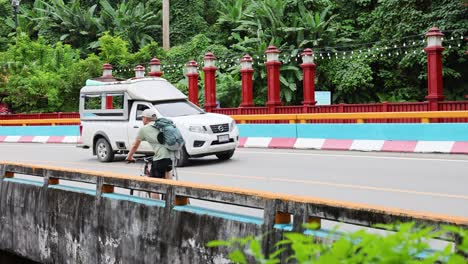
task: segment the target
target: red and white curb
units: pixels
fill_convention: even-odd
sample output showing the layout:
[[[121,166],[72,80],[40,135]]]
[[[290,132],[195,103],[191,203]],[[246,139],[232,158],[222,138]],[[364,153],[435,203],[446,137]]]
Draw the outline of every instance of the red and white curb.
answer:
[[[0,136],[0,142],[7,143],[67,143],[74,144],[78,143],[78,142],[80,138],[79,136]]]
[[[248,138],[240,138],[239,147],[250,148],[273,148],[296,149],[340,150],[372,151],[393,152],[408,152],[437,153],[468,154],[468,142],[450,141],[408,141],[386,140],[357,140],[335,139],[294,138],[282,138],[260,137],[250,137]]]
[[[408,141],[386,140],[357,140],[335,139],[299,138],[282,138],[260,137],[251,137],[247,138],[240,138],[239,143],[239,147],[250,148],[272,148],[295,149],[339,150],[371,151],[396,152],[440,153],[463,154],[468,154],[468,142],[454,141]],[[0,143],[65,143],[74,144],[79,143],[80,136],[0,136]]]

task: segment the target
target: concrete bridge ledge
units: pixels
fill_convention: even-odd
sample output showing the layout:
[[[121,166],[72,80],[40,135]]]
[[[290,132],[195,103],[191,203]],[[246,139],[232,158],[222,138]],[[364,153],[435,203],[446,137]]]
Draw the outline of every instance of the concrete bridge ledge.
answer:
[[[10,178],[6,178],[2,181],[7,182],[9,182],[25,184],[30,185],[39,186],[43,186],[43,182],[42,181],[38,181],[26,179]]]
[[[63,168],[31,166],[1,162],[0,167],[0,250],[8,250],[42,263],[219,263],[226,260],[227,248],[206,248],[206,243],[213,240],[226,240],[233,237],[255,236],[266,234],[262,248],[263,252],[269,252],[286,230],[305,232],[300,227],[304,223],[328,220],[372,228],[375,224],[413,221],[419,224],[432,225],[435,229],[447,224],[466,228],[468,224],[467,218],[408,211],[339,201],[238,189],[163,180],[158,180],[112,174],[84,172],[79,170],[67,171]],[[192,205],[176,206],[177,196],[183,200],[190,198],[263,210],[263,218],[250,217]],[[145,191],[166,193],[166,201],[155,200],[114,193],[114,188],[132,188]],[[92,184],[94,189],[72,187],[64,184],[57,184],[62,179]],[[16,174],[44,177],[42,182],[14,178]],[[461,242],[453,238],[450,233],[443,233],[440,238],[456,244]],[[327,230],[313,230],[317,235],[316,239],[320,240]]]
[[[96,191],[93,189],[78,187],[60,184],[56,185],[49,185],[48,188],[53,189],[63,190],[68,191],[80,193],[82,193],[94,196],[96,195]]]
[[[187,205],[185,206],[175,206],[172,210],[183,212],[187,212],[202,215],[206,215],[223,218],[229,220],[237,221],[239,222],[250,223],[258,225],[262,225],[263,223],[263,219],[261,218],[249,216],[238,214],[230,213],[222,211],[205,208],[191,205]]]
[[[143,204],[149,206],[155,206],[164,207],[166,206],[166,202],[162,200],[158,200],[149,198],[140,197],[131,195],[114,193],[105,193],[107,194],[102,194],[102,197],[116,200],[120,200],[138,203]]]

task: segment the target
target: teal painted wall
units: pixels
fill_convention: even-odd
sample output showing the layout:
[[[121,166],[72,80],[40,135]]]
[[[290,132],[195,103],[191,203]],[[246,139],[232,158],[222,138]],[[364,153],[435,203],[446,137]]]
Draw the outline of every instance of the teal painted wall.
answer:
[[[419,124],[239,124],[240,137],[266,137],[289,138],[318,138],[341,139],[357,139],[380,140],[416,140],[439,141],[468,141],[468,123],[443,123]],[[18,126],[16,127],[0,127],[0,136],[79,136],[79,126]]]
[[[0,136],[79,136],[79,126],[0,126]]]
[[[318,138],[341,139],[356,139],[379,140],[416,140],[439,141],[468,141],[468,123],[435,123],[431,124],[239,124],[240,137],[270,137],[293,138]]]

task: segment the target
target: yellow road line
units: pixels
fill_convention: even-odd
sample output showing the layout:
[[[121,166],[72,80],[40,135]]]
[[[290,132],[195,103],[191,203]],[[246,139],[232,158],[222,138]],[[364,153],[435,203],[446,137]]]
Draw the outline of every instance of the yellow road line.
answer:
[[[424,196],[428,196],[448,198],[468,200],[468,196],[460,195],[447,194],[443,193],[423,192],[419,191],[402,189],[388,188],[369,186],[362,185],[344,184],[330,182],[307,180],[297,180],[293,179],[281,178],[273,177],[275,178],[258,177],[248,176],[232,175],[220,173],[209,173],[193,171],[183,171],[192,174],[227,177],[230,178],[238,178],[255,179],[259,179],[279,182],[298,183],[312,185],[318,185],[334,187],[350,189],[356,189],[376,191],[380,191],[394,193],[401,193],[417,195]]]
[[[185,170],[181,170],[185,173],[191,174],[195,174],[211,176],[220,176],[230,178],[250,179],[257,180],[261,180],[265,181],[270,179],[268,177],[258,176],[250,176],[242,175],[230,174],[211,172],[204,172]]]
[[[461,199],[468,200],[468,196],[460,195],[456,195],[440,193],[429,192],[425,192],[410,190],[390,188],[368,186],[349,184],[344,184],[325,182],[321,181],[301,180],[288,179],[278,178],[272,178],[271,180],[283,182],[308,184],[315,185],[319,185],[335,187],[355,189],[359,189],[377,191],[389,192],[398,193],[403,193],[416,195],[429,196],[448,198]]]

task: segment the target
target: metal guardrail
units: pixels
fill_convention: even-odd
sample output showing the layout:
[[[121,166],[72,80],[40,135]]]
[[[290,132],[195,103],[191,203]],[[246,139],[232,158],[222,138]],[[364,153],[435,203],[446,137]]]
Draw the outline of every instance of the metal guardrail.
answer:
[[[263,221],[264,228],[273,229],[274,225],[279,223],[286,224],[293,218],[293,230],[298,231],[304,230],[302,224],[308,222],[314,222],[319,223],[323,219],[374,228],[374,224],[387,224],[412,221],[418,224],[433,226],[438,229],[443,225],[451,225],[463,228],[468,228],[468,218],[389,208],[317,198],[256,191],[236,188],[231,188],[177,181],[103,172],[64,168],[49,166],[24,164],[8,162],[0,162],[0,189],[5,178],[12,178],[16,174],[30,175],[44,177],[44,188],[56,184],[63,180],[95,184],[96,188],[96,199],[100,199],[102,193],[113,193],[114,187],[127,188],[165,194],[166,198],[166,208],[172,208],[176,205],[186,205],[189,198],[199,199],[214,202],[260,209],[264,210]],[[442,239],[459,243],[458,238],[449,233],[439,236]]]
[[[468,118],[468,111],[430,111],[428,112],[380,112],[358,113],[323,113],[301,114],[271,114],[261,115],[231,115],[232,118],[242,124],[248,121],[269,121],[286,120],[290,123],[305,123],[309,120],[328,120],[332,119],[339,120],[347,120],[354,119],[358,123],[365,123],[365,120],[372,119],[411,119],[420,118],[422,123],[430,123],[430,119],[447,118]],[[0,120],[0,125],[20,125],[24,126],[31,125],[37,125],[50,124],[54,125],[59,124],[80,124],[80,118],[61,118],[59,119],[28,119],[6,120]]]

